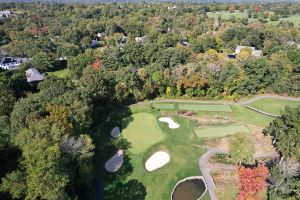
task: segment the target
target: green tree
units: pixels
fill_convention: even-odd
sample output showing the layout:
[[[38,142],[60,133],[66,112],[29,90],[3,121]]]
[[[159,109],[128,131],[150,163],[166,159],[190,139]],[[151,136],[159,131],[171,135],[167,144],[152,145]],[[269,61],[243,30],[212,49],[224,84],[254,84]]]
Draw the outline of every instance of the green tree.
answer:
[[[45,72],[49,71],[53,67],[51,63],[51,60],[47,54],[43,52],[41,52],[39,53],[34,56],[33,57],[31,62],[33,67],[37,69],[41,72]]]
[[[247,133],[239,133],[237,134],[236,134],[229,139],[229,154],[230,158],[233,162],[238,163],[250,164],[254,163],[255,145],[254,141],[253,141]]]
[[[294,108],[286,107],[284,111],[281,116],[273,120],[268,127],[264,129],[264,133],[268,135],[272,136],[273,142],[273,143],[281,154],[286,158],[293,158],[299,160],[300,158],[300,117],[299,119],[300,113],[300,106],[296,107],[298,108]]]

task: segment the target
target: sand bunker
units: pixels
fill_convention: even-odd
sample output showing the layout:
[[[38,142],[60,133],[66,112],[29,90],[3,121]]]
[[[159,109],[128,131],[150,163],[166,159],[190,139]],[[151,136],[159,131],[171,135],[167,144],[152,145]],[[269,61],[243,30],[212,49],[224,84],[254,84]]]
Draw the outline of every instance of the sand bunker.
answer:
[[[170,157],[168,153],[161,151],[154,153],[147,161],[146,160],[145,167],[147,171],[152,171],[157,169],[160,168],[166,164],[170,161]]]
[[[111,132],[111,136],[116,138],[120,136],[121,132],[120,133],[120,128],[118,127],[114,127],[116,128],[113,128]]]
[[[160,118],[159,119],[160,122],[165,122],[169,124],[169,128],[174,129],[181,127],[176,123],[173,121],[174,120],[168,117],[162,117]]]
[[[118,150],[116,154],[105,163],[105,169],[109,172],[114,172],[118,171],[121,167],[123,163],[123,160],[124,154],[123,150]]]

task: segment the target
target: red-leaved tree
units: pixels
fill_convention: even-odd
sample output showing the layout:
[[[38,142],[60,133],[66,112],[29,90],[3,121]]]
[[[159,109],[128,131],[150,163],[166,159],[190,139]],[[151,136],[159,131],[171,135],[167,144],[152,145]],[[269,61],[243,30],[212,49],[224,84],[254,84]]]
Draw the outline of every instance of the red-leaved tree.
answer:
[[[262,164],[261,164],[254,168],[246,168],[242,166],[241,165],[238,169],[238,179],[239,191],[238,200],[259,200],[258,193],[263,190],[266,186],[266,181],[269,172],[267,167],[266,167]]]

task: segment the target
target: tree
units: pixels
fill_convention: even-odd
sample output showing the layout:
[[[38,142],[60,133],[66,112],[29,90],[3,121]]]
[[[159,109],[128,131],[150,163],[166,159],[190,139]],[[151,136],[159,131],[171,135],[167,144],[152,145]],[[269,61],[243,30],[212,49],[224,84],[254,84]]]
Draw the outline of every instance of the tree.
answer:
[[[31,62],[34,68],[38,69],[41,72],[45,72],[49,71],[53,67],[51,63],[51,60],[47,54],[43,52],[41,52],[39,53],[34,56],[33,57]]]
[[[266,168],[263,164],[259,164],[257,167],[251,168],[246,168],[242,166],[239,167],[238,170],[239,191],[238,200],[246,200],[255,199],[255,200],[259,199],[258,194],[258,192],[262,191],[266,186],[266,181],[269,172],[267,166]]]
[[[268,127],[264,129],[264,134],[266,134],[272,136],[273,142],[273,143],[276,147],[283,157],[289,158],[293,158],[299,160],[300,158],[300,117],[299,119],[300,113],[300,106],[296,107],[298,108],[294,108],[286,107],[284,111],[281,116],[273,120]]]
[[[230,158],[233,162],[238,163],[250,164],[254,163],[255,148],[255,144],[248,134],[244,133],[239,133],[237,134],[236,134],[229,139],[229,154]]]
[[[11,112],[13,108],[14,104],[16,101],[16,99],[14,95],[12,90],[4,84],[5,83],[0,82],[0,116],[3,115],[9,115]]]
[[[71,57],[69,60],[68,65],[68,69],[69,69],[73,72],[78,76],[80,76],[82,73],[84,68],[91,65],[93,61],[93,59],[91,55],[89,54],[79,54],[79,55],[75,57]]]
[[[25,193],[26,189],[26,184],[25,180],[24,173],[18,170],[17,170],[8,174],[3,178],[2,179],[2,183],[0,186],[0,191],[7,192],[9,192],[11,195],[13,199],[19,199],[24,198]]]

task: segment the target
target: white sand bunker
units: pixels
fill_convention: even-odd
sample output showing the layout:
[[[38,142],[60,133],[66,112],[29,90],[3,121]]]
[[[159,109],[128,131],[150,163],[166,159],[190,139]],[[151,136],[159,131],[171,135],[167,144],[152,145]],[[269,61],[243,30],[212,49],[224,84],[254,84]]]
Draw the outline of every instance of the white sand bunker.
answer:
[[[149,171],[153,171],[159,168],[160,168],[166,164],[170,161],[170,157],[168,153],[161,151],[159,151],[155,153],[146,161],[145,166],[146,170]]]
[[[181,127],[178,125],[180,124],[178,124],[173,121],[174,120],[168,117],[163,117],[159,118],[160,123],[161,122],[165,122],[169,124],[169,128],[174,129]]]
[[[123,163],[124,151],[122,150],[118,150],[116,154],[108,160],[105,164],[105,169],[109,172],[117,172],[121,167]]]
[[[113,128],[111,132],[111,136],[116,138],[120,136],[121,132],[120,133],[120,128],[118,127],[114,127],[116,128]]]

